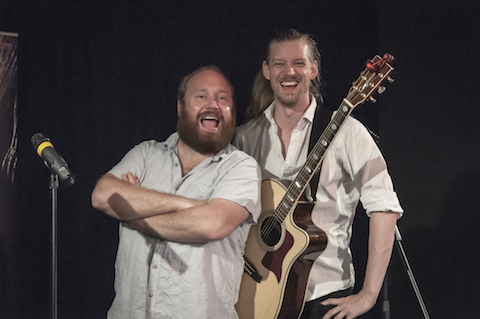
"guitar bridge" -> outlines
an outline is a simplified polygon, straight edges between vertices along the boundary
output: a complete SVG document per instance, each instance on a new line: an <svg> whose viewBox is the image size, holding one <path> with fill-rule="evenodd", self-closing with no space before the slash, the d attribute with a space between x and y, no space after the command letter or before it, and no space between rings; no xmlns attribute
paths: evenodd
<svg viewBox="0 0 480 319"><path fill-rule="evenodd" d="M258 283L260 283L263 278L258 272L256 268L250 260L244 255L245 264L244 265L244 272L249 275L252 279Z"/></svg>

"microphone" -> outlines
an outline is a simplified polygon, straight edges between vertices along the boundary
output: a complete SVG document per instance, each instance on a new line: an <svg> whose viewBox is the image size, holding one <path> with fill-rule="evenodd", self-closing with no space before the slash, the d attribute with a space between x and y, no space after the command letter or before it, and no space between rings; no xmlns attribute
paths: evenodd
<svg viewBox="0 0 480 319"><path fill-rule="evenodd" d="M40 133L37 133L32 136L31 141L33 147L39 156L44 160L45 164L50 170L53 174L57 175L64 185L69 186L73 185L75 181L74 175L70 171L66 162L55 150L49 138Z"/></svg>

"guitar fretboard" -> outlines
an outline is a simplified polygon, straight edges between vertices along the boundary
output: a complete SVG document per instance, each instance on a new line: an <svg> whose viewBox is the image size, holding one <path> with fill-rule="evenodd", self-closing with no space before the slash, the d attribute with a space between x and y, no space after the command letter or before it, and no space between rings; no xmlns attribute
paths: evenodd
<svg viewBox="0 0 480 319"><path fill-rule="evenodd" d="M274 215L278 222L282 223L285 219L306 188L315 173L320 167L326 152L329 146L333 141L338 131L352 111L353 111L354 107L347 99L344 99L339 108L323 132L308 156L305 163L294 180L289 186L285 195L275 210Z"/></svg>

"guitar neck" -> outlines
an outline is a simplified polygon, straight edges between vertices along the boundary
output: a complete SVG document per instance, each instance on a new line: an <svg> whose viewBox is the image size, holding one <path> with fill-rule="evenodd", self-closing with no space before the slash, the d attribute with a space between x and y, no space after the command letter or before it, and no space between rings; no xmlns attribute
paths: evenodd
<svg viewBox="0 0 480 319"><path fill-rule="evenodd" d="M337 133L347 118L353 112L354 106L346 99L344 99L333 118L330 121L308 156L305 163L294 180L289 186L285 195L275 211L275 215L279 222L283 222L293 207L305 190L316 171L320 168L326 152L328 148L333 141Z"/></svg>
<svg viewBox="0 0 480 319"><path fill-rule="evenodd" d="M296 177L304 183L308 183L310 181L314 174L320 167L326 152L331 143L332 143L338 132L355 107L346 99L344 99L334 116L330 121L308 156L305 164Z"/></svg>

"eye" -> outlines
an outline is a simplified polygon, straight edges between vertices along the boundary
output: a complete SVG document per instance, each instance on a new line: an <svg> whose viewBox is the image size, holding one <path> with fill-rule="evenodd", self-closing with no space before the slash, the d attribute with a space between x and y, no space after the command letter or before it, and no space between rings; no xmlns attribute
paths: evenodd
<svg viewBox="0 0 480 319"><path fill-rule="evenodd" d="M227 96L219 96L218 99L223 102L225 102L229 100Z"/></svg>

